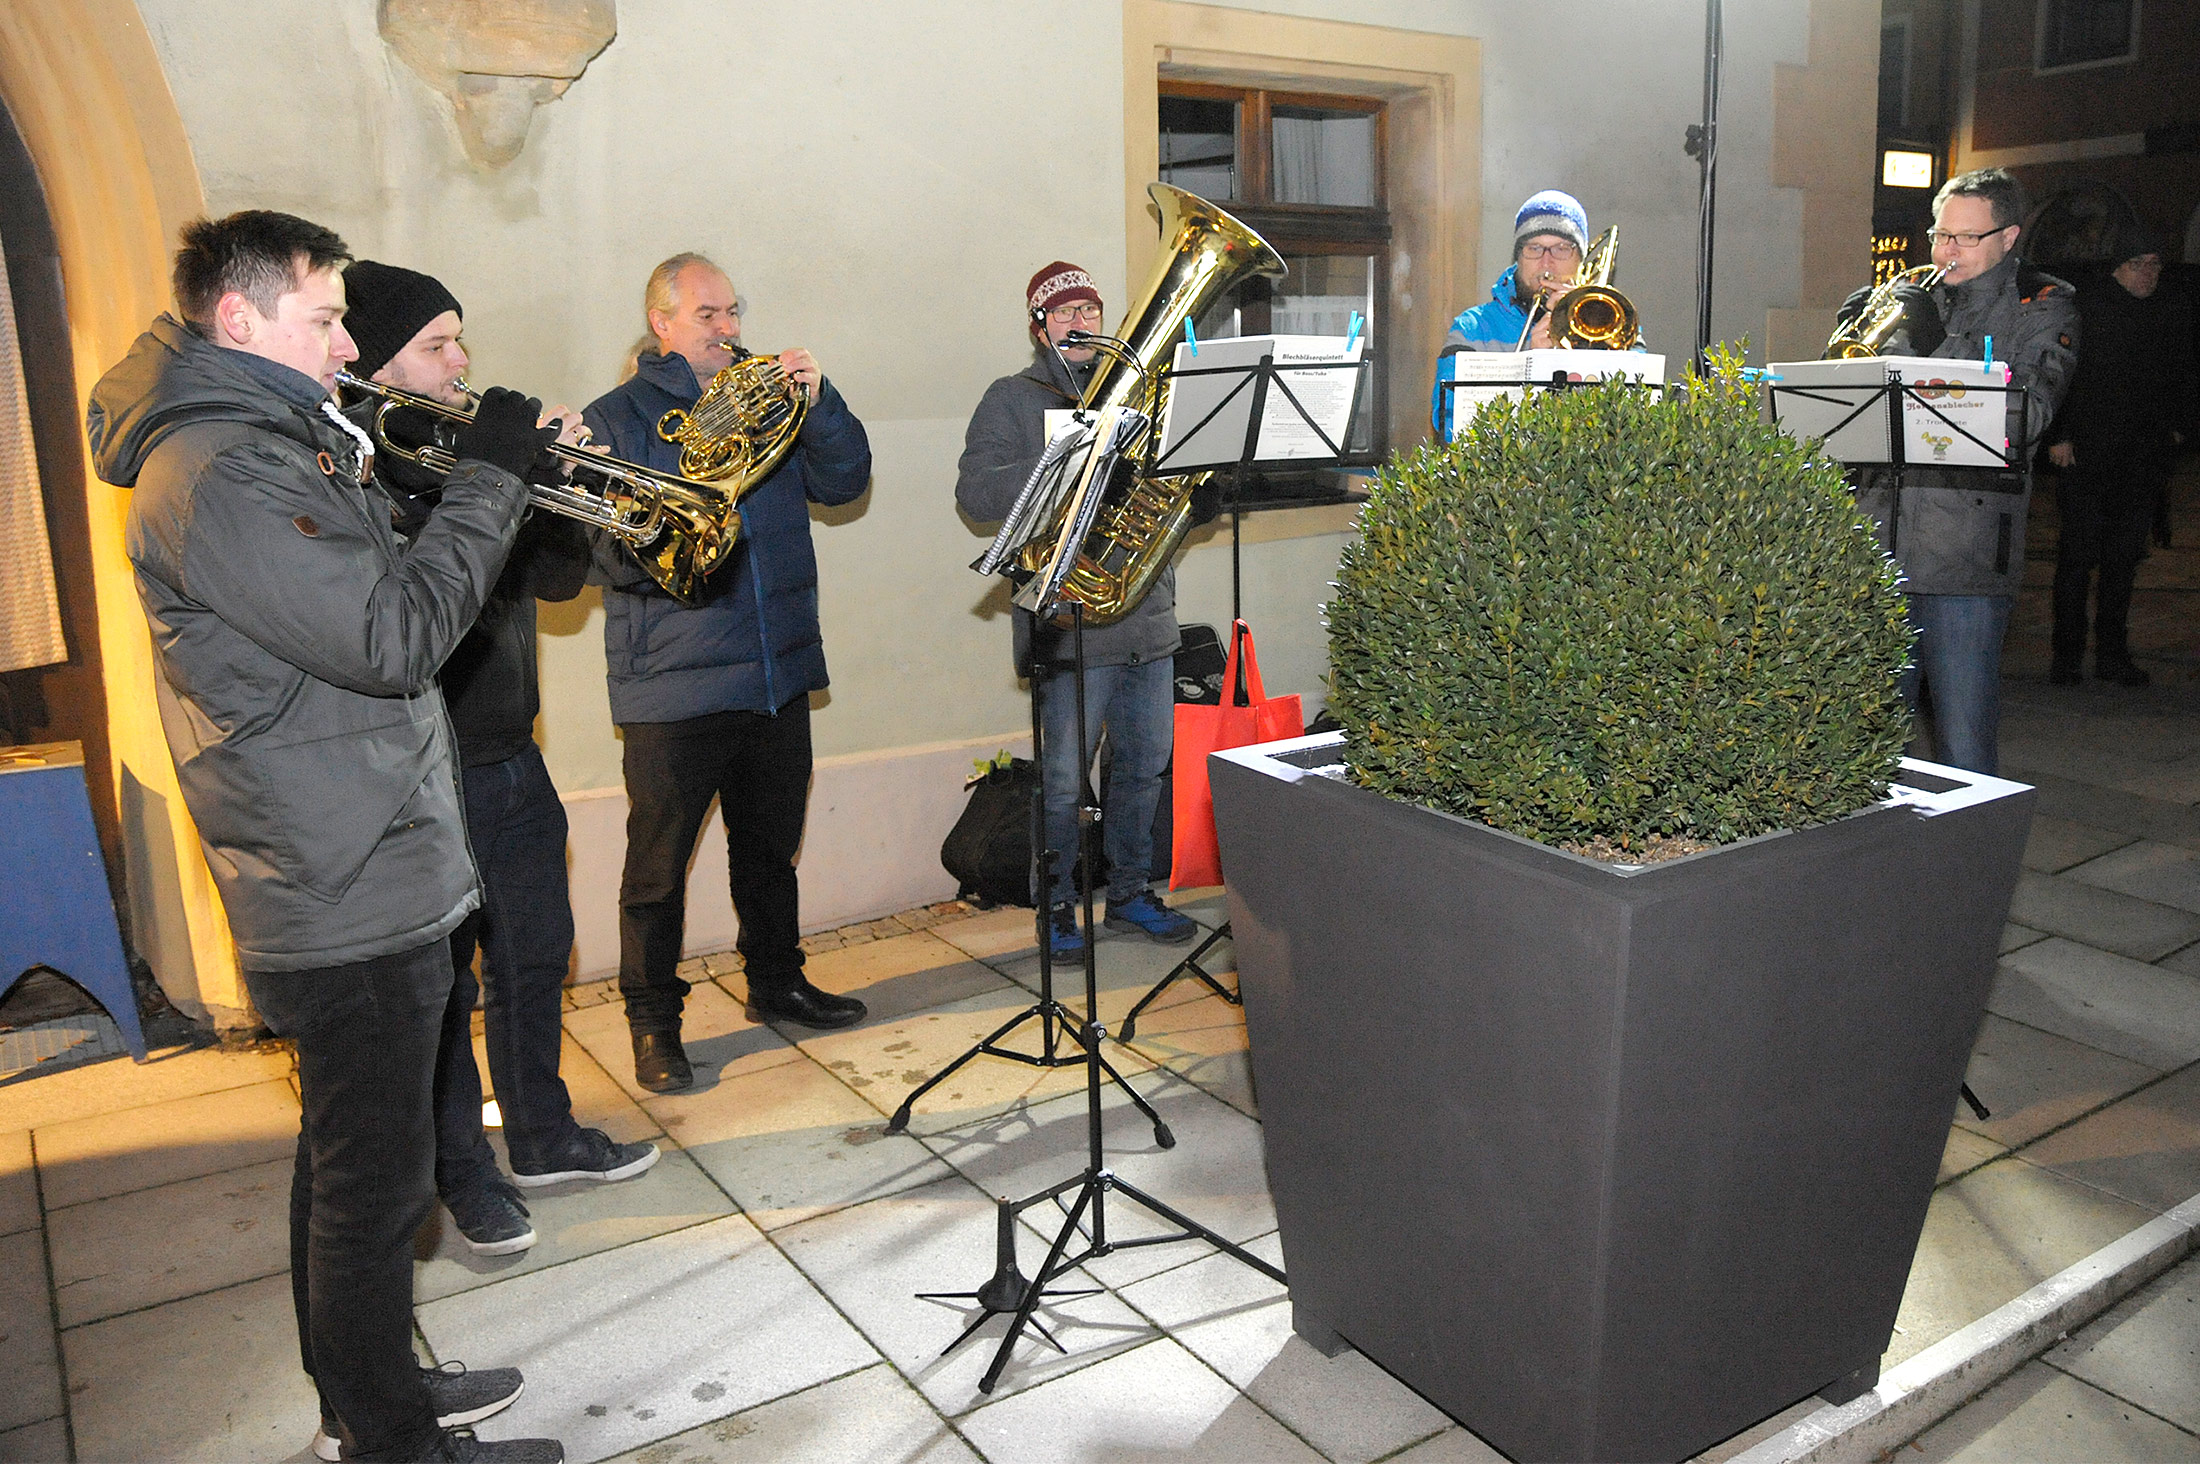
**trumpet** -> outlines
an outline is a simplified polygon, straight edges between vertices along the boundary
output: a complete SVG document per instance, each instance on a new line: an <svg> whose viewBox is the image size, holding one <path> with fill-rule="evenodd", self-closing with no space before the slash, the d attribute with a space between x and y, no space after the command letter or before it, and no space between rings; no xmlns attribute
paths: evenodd
<svg viewBox="0 0 2200 1464"><path fill-rule="evenodd" d="M1824 351L1823 360L1871 358L1885 354L1886 348L1905 321L1905 309L1896 287L1910 284L1928 290L1937 285L1946 271L1939 265L1924 265L1901 271L1874 288L1855 318L1835 330Z"/></svg>
<svg viewBox="0 0 2200 1464"><path fill-rule="evenodd" d="M675 598L693 604L704 579L723 561L739 537L740 523L732 498L721 485L682 477L554 441L544 450L563 466L563 481L527 483L532 504L599 529L628 545L645 571ZM449 426L471 422L475 410L339 372L338 386L379 401L370 423L377 449L430 472L447 475L458 463ZM389 432L386 418L401 407L417 410L437 423L432 442L416 447L403 445ZM472 401L474 394L462 379L456 385Z"/></svg>

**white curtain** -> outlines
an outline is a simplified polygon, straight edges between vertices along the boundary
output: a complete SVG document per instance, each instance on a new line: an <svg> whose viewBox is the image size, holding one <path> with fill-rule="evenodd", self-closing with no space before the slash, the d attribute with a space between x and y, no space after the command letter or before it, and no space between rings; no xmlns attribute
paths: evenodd
<svg viewBox="0 0 2200 1464"><path fill-rule="evenodd" d="M1289 204L1321 204L1366 207L1374 205L1374 120L1372 116L1334 116L1308 117L1276 116L1271 120L1275 201Z"/></svg>
<svg viewBox="0 0 2200 1464"><path fill-rule="evenodd" d="M59 663L67 659L32 435L11 292L5 286L5 257L0 252L0 672Z"/></svg>

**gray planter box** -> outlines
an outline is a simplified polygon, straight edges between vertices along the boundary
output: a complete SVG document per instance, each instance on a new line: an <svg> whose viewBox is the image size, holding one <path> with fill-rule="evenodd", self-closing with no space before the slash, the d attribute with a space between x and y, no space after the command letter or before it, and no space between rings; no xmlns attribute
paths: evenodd
<svg viewBox="0 0 2200 1464"><path fill-rule="evenodd" d="M1448 815L1388 800L1317 771L1342 756L1332 735L1215 755L1210 768L1266 1150L1298 1332L1328 1351L1347 1341L1506 1453L1523 1460L1680 1460L1814 1393L1868 1387L1891 1334L1996 960L2034 799L2027 786L1909 762L1896 800L1843 820L1638 869L1597 863Z"/></svg>

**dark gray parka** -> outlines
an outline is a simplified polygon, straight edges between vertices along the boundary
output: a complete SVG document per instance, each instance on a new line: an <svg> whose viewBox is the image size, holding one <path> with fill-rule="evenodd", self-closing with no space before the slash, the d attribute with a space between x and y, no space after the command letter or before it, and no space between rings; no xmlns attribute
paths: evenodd
<svg viewBox="0 0 2200 1464"><path fill-rule="evenodd" d="M393 533L387 506L361 489L357 443L319 408L320 387L299 372L211 344L164 314L95 388L86 426L100 478L133 491L126 526L127 548L155 647L159 709L185 801L197 826L245 968L313 970L413 949L447 934L479 900L479 883L464 831L452 736L435 673L475 619L513 541L526 501L520 480L480 462L463 461L449 479L440 507L410 546Z"/></svg>
<svg viewBox="0 0 2200 1464"><path fill-rule="evenodd" d="M987 390L969 422L955 490L958 505L974 522L991 528L1006 517L1046 446L1045 412L1076 407L1090 368L1081 369L1076 377L1052 350L1040 350L1025 371L996 380ZM1085 631L1085 654L1088 665L1139 664L1171 656L1181 642L1174 612L1174 564L1162 569L1147 596L1121 621ZM1033 617L1020 610L1016 612L1014 651L1019 675L1025 664ZM1050 636L1048 659L1060 665L1072 656L1065 637Z"/></svg>
<svg viewBox="0 0 2200 1464"><path fill-rule="evenodd" d="M1904 590L1914 594L2014 596L2022 585L2029 488L2024 472L1977 468L1910 468L1905 471L1898 509L1891 471L1868 469L1859 480L1858 501L1878 525L1881 541L1902 566ZM2066 394L2075 367L2079 330L2074 290L2068 283L2032 269L2012 253L1990 270L1960 285L1937 287L1931 294L1947 336L1930 354L1938 359L1982 359L1986 336L1993 336L1995 360L2009 363L2012 385L2027 388L2021 413L2012 397L2007 431L2015 449L2026 452L2038 444Z"/></svg>

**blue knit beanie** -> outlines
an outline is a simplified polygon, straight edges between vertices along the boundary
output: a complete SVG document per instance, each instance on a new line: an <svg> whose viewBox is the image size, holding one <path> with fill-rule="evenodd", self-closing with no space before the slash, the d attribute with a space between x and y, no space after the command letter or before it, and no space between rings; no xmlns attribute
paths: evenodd
<svg viewBox="0 0 2200 1464"><path fill-rule="evenodd" d="M1516 215L1514 257L1518 257L1521 246L1530 236L1538 234L1556 234L1570 240L1579 251L1587 252L1588 228L1586 213L1581 204L1569 194L1556 190L1543 190L1534 194L1523 203Z"/></svg>

